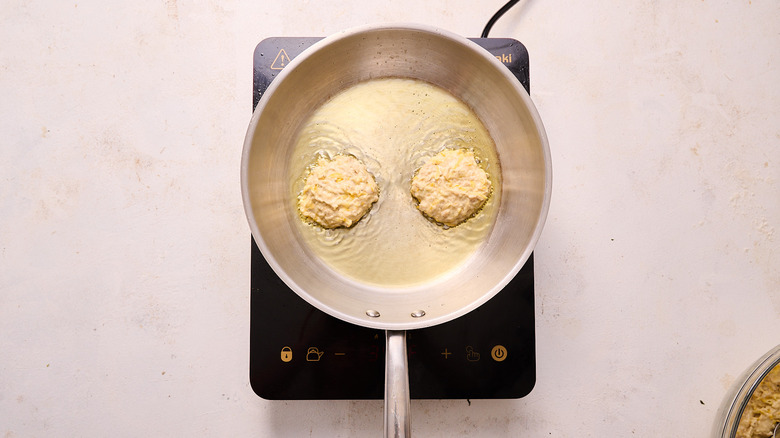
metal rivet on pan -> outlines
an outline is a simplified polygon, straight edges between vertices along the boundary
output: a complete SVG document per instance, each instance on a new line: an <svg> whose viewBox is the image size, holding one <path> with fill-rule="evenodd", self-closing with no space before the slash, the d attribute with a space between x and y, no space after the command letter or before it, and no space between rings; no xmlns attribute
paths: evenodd
<svg viewBox="0 0 780 438"><path fill-rule="evenodd" d="M364 313L366 313L366 315L372 318L376 318L380 316L380 314L378 311L374 310L368 310Z"/></svg>
<svg viewBox="0 0 780 438"><path fill-rule="evenodd" d="M425 316L425 314L426 314L424 310L418 310L413 312L412 311L411 316L414 318L419 318Z"/></svg>

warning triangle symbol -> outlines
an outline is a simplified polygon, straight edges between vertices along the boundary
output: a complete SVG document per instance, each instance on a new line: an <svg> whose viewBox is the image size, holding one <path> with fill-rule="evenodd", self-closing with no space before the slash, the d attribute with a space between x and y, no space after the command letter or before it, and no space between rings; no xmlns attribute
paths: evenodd
<svg viewBox="0 0 780 438"><path fill-rule="evenodd" d="M281 70L291 61L284 49L281 49L274 60L270 68L274 70Z"/></svg>

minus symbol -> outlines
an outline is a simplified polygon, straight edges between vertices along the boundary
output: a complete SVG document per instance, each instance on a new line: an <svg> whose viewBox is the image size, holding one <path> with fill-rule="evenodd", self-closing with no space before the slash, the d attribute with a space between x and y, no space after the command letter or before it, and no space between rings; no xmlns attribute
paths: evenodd
<svg viewBox="0 0 780 438"><path fill-rule="evenodd" d="M339 356L344 356L347 354L342 352L341 352L338 352L334 353L334 355Z"/></svg>

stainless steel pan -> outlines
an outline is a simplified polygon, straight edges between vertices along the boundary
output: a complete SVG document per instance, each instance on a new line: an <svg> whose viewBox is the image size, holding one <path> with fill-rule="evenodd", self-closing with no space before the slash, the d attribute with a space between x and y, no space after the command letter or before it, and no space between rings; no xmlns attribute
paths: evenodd
<svg viewBox="0 0 780 438"><path fill-rule="evenodd" d="M386 330L387 338L385 413L385 436L409 436L410 430L405 331L440 324L470 312L498 293L514 276L532 253L546 218L551 192L551 167L548 143L539 115L527 94L515 77L491 54L465 38L434 28L416 25L385 25L363 27L345 31L322 40L295 58L269 86L256 108L246 135L241 166L241 178L243 201L251 230L261 252L281 279L307 302L330 315L357 325ZM470 106L487 128L497 148L502 178L500 203L493 228L474 256L452 274L422 285L398 288L359 282L341 275L312 254L294 226L300 219L290 195L290 183L296 176L290 174L291 149L298 129L313 111L334 94L358 82L380 77L403 77L423 80L443 88Z"/></svg>

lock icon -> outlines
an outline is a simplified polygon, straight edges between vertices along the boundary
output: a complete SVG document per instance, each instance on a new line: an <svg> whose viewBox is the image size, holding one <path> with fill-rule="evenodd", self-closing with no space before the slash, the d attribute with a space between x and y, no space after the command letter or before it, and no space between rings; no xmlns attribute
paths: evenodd
<svg viewBox="0 0 780 438"><path fill-rule="evenodd" d="M286 346L281 349L281 360L284 362L290 362L292 359L292 349L288 346Z"/></svg>

